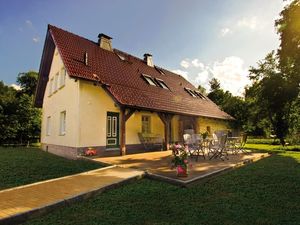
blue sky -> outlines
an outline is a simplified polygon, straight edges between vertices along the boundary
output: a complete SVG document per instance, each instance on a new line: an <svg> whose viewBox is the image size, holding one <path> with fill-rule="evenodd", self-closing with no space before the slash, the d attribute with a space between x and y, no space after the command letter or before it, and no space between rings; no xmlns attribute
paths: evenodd
<svg viewBox="0 0 300 225"><path fill-rule="evenodd" d="M213 77L220 79L223 88L235 94L241 94L245 85L249 83L247 76L249 66L253 65L270 51L277 48L279 43L277 34L274 28L274 21L278 16L284 5L283 0L216 0L212 1L188 0L153 0L149 1L133 0L110 0L105 1L97 0L53 0L49 1L37 0L0 0L0 79L7 84L15 84L18 73L33 70L38 71L47 27L49 23L95 41L99 33L105 33L113 38L113 47L137 56L141 58L145 52L152 53L155 64L176 72L185 77L195 85L200 84L208 88L208 81Z"/></svg>

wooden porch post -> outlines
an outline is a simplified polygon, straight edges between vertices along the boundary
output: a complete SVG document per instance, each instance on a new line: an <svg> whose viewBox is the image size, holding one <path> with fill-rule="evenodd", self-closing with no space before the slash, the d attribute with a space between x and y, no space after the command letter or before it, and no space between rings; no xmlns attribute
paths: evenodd
<svg viewBox="0 0 300 225"><path fill-rule="evenodd" d="M169 149L170 141L170 132L171 120L173 116L173 115L165 113L158 113L158 115L164 124L164 137L165 141L164 146L164 150L168 150Z"/></svg>
<svg viewBox="0 0 300 225"><path fill-rule="evenodd" d="M120 110L120 128L120 154L121 156L126 155L126 122L135 111L135 109L129 109L129 110L126 114L126 109L125 107L121 107Z"/></svg>

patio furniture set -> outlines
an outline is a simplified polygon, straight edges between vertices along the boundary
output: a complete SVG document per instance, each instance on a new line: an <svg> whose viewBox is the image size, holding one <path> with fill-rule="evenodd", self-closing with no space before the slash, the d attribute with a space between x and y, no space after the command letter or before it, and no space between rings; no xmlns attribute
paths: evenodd
<svg viewBox="0 0 300 225"><path fill-rule="evenodd" d="M229 159L228 157L229 153L234 154L243 153L247 154L248 153L244 148L247 138L246 134L236 137L229 137L227 133L223 132L215 132L212 136L212 138L203 138L201 134L194 134L192 130L187 130L183 136L184 142L184 150L187 151L190 158L195 158L197 162L199 157L203 157L204 159L208 158L210 160L218 158L222 160ZM177 154L173 152L174 155Z"/></svg>

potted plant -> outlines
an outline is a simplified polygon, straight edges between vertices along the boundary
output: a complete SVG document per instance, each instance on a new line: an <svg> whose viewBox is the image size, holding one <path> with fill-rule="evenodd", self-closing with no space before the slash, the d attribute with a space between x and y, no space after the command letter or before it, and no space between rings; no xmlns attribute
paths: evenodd
<svg viewBox="0 0 300 225"><path fill-rule="evenodd" d="M183 146L182 146L177 143L176 144L172 146L173 153L174 157L172 161L172 167L175 168L176 168L177 176L180 177L184 177L188 176L188 158L187 149Z"/></svg>
<svg viewBox="0 0 300 225"><path fill-rule="evenodd" d="M89 148L85 150L84 155L87 156L93 156L97 155L97 153L96 149L92 148L93 147L89 147Z"/></svg>

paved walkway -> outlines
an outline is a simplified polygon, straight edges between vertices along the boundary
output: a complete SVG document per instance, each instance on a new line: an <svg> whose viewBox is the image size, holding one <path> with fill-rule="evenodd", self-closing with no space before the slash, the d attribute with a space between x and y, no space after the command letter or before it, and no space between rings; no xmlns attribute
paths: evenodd
<svg viewBox="0 0 300 225"><path fill-rule="evenodd" d="M39 213L52 206L67 203L80 198L80 197L84 198L91 195L113 186L143 176L144 172L127 168L113 167L103 168L65 177L45 181L0 191L0 224L14 221L21 221L32 212Z"/></svg>

